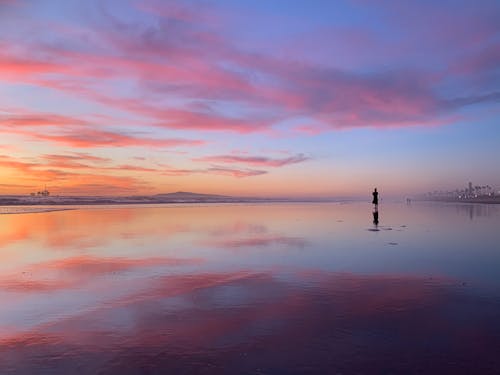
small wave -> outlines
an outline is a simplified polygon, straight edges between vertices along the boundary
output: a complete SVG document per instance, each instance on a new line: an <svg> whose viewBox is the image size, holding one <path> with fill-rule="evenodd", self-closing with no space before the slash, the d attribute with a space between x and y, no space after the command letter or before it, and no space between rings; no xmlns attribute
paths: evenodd
<svg viewBox="0 0 500 375"><path fill-rule="evenodd" d="M38 213L58 211L72 210L71 209L73 208L51 207L53 208L46 207L42 207L10 206L3 206L5 207L0 207L0 215L7 214L15 214Z"/></svg>

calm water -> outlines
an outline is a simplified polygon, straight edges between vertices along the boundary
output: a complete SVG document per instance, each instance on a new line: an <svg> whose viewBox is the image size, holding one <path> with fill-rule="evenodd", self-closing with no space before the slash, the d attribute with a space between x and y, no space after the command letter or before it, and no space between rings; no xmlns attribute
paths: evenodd
<svg viewBox="0 0 500 375"><path fill-rule="evenodd" d="M84 208L70 211L0 215L0 374L359 374L500 373L500 207L491 205L415 204L382 204L378 229L372 223L370 204L302 204Z"/></svg>

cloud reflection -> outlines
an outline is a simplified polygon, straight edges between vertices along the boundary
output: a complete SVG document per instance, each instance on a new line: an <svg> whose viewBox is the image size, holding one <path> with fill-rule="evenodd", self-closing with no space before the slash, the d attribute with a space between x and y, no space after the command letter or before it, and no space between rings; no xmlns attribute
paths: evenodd
<svg viewBox="0 0 500 375"><path fill-rule="evenodd" d="M327 373L332 369L365 371L402 370L418 364L422 370L469 369L473 359L478 359L477 369L486 369L500 362L491 354L500 343L500 325L495 317L500 305L466 292L450 280L384 275L363 275L320 272L290 274L285 278L270 273L236 272L164 276L152 281L148 289L134 296L116 300L98 309L46 324L35 329L0 341L0 370L20 374L32 372L36 366L51 368L54 374L72 372L78 364L84 373L91 373L98 368L109 374L141 372L144 367L153 373L181 370L189 372L205 369L207 373L235 372L246 373L282 371L307 368L308 372ZM469 322L469 327L462 326L465 313Z"/></svg>
<svg viewBox="0 0 500 375"><path fill-rule="evenodd" d="M307 241L303 238L298 237L280 236L265 236L261 237L243 238L231 240L223 240L219 242L215 242L214 245L219 247L226 248L233 248L256 247L280 246L295 248L303 248L307 246Z"/></svg>
<svg viewBox="0 0 500 375"><path fill-rule="evenodd" d="M27 268L22 272L21 276L15 275L8 276L1 279L0 290L20 293L25 292L45 292L73 288L71 287L81 286L100 277L120 274L133 271L140 271L145 272L145 269L155 267L171 267L201 264L204 260L193 258L144 258L136 259L120 257L111 258L84 256L78 256L58 260L39 263Z"/></svg>

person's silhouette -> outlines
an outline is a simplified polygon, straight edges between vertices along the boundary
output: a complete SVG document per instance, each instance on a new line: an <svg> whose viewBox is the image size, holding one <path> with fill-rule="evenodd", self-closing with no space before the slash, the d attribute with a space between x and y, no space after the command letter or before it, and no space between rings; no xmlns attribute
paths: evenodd
<svg viewBox="0 0 500 375"><path fill-rule="evenodd" d="M373 222L375 225L376 227L379 223L379 217L378 219L379 215L377 210L373 211Z"/></svg>
<svg viewBox="0 0 500 375"><path fill-rule="evenodd" d="M378 195L377 188L375 188L372 194L373 195L373 199L372 203L376 206L374 207L378 207Z"/></svg>

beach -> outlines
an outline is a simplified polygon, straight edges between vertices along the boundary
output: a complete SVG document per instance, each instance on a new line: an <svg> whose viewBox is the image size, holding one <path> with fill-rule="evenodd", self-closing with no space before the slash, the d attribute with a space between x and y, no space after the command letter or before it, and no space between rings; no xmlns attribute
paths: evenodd
<svg viewBox="0 0 500 375"><path fill-rule="evenodd" d="M493 374L500 365L496 350L500 345L500 286L497 273L500 266L499 239L500 209L495 205L461 205L427 202L380 204L380 225L372 224L371 205L364 203L282 203L133 206L135 205L84 207L75 210L0 216L2 263L0 267L0 374L190 373L219 374L291 373L412 373L440 372Z"/></svg>

